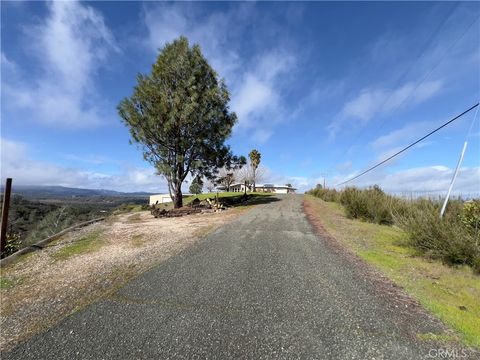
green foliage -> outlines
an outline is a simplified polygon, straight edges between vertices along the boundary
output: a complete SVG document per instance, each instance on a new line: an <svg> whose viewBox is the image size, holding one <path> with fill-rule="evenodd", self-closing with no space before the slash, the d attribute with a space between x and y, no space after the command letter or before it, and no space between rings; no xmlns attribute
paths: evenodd
<svg viewBox="0 0 480 360"><path fill-rule="evenodd" d="M251 169L252 167L252 173L253 191L256 191L255 187L257 175L256 172L261 160L261 153L255 149L253 149L249 154Z"/></svg>
<svg viewBox="0 0 480 360"><path fill-rule="evenodd" d="M350 187L338 192L333 189L324 189L317 187L307 192L326 201L334 201L343 204L347 217L379 224L392 225L394 224L402 228L409 236L409 245L427 257L438 259L450 264L467 264L480 273L479 223L480 219L480 201L476 200L464 203L460 200L451 200L448 205L443 219L439 217L441 204L432 200L420 199L411 201L405 200L386 194L377 186L361 190L354 187Z"/></svg>
<svg viewBox="0 0 480 360"><path fill-rule="evenodd" d="M252 168L257 169L260 163L261 159L261 153L259 152L255 149L253 149L249 154L249 156L251 163Z"/></svg>
<svg viewBox="0 0 480 360"><path fill-rule="evenodd" d="M153 65L151 73L147 75L138 75L137 82L132 96L123 100L117 108L123 121L129 128L133 141L139 144L143 149L145 159L154 165L158 172L166 178L176 207L182 206L181 185L189 173L212 178L217 169L223 166L229 166L243 159L233 156L229 148L224 142L230 135L237 118L235 113L229 111L230 95L223 80L219 80L216 72L212 69L203 55L198 45L189 46L188 40L183 36L171 43L167 43L158 56L157 60Z"/></svg>
<svg viewBox="0 0 480 360"><path fill-rule="evenodd" d="M52 255L57 260L64 260L70 258L71 256L83 254L95 251L99 249L103 246L105 242L102 238L102 231L94 231L79 239L63 247Z"/></svg>
<svg viewBox="0 0 480 360"><path fill-rule="evenodd" d="M9 233L7 233L6 240L5 252L5 256L12 254L17 251L21 248L21 243L19 234Z"/></svg>
<svg viewBox="0 0 480 360"><path fill-rule="evenodd" d="M59 206L55 204L48 204L26 200L22 196L14 195L11 199L8 220L8 232L12 234L17 234L24 243L29 234L36 225L39 222L50 212L59 208Z"/></svg>
<svg viewBox="0 0 480 360"><path fill-rule="evenodd" d="M190 193L194 194L198 194L202 193L203 183L202 179L198 176L196 176L193 180L189 188Z"/></svg>
<svg viewBox="0 0 480 360"><path fill-rule="evenodd" d="M133 212L137 212L147 210L149 209L149 205L145 204L137 204L125 203L118 206L118 207L114 209L113 214L120 214Z"/></svg>
<svg viewBox="0 0 480 360"><path fill-rule="evenodd" d="M391 196L386 195L377 185L371 188L363 190L361 190L354 188L347 188L341 192L339 199L340 203L345 206L346 212L348 217L368 221L379 224L387 224L389 225L393 223L392 206L395 202L395 199Z"/></svg>
<svg viewBox="0 0 480 360"><path fill-rule="evenodd" d="M409 235L410 243L413 247L428 257L442 260L447 263L452 264L467 264L471 266L478 272L480 272L480 251L478 240L468 226L461 221L464 216L464 208L459 200L449 202L443 218L439 217L441 204L429 200L421 199L410 203L407 211L395 216L396 223Z"/></svg>
<svg viewBox="0 0 480 360"><path fill-rule="evenodd" d="M469 232L469 233L473 235L477 238L477 243L480 235L480 200L476 199L478 200L473 200L465 203L463 209L462 213L460 214L460 218L462 222Z"/></svg>
<svg viewBox="0 0 480 360"><path fill-rule="evenodd" d="M77 220L74 215L75 211L67 206L63 206L50 212L40 221L36 224L27 237L26 242L30 244L48 237L53 235L61 231L66 228L71 226L80 221Z"/></svg>
<svg viewBox="0 0 480 360"><path fill-rule="evenodd" d="M323 200L329 202L339 202L340 198L340 192L338 192L334 189L322 188L322 185L318 184L315 188L308 191L306 193L322 199Z"/></svg>
<svg viewBox="0 0 480 360"><path fill-rule="evenodd" d="M55 203L44 203L27 200L19 196L14 196L10 207L8 229L10 234L15 234L19 240L12 243L12 252L14 248L19 249L23 247L28 246L75 224L105 215L104 206L99 204Z"/></svg>

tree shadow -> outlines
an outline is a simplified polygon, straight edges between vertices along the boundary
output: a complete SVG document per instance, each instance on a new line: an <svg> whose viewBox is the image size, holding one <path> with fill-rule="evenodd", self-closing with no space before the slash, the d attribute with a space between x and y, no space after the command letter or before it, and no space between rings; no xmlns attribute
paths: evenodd
<svg viewBox="0 0 480 360"><path fill-rule="evenodd" d="M221 198L221 202L225 205L229 207L237 207L242 206L255 205L266 204L274 202L281 201L281 199L272 194L273 195L247 194L246 199L244 194L240 194L239 196L225 198Z"/></svg>

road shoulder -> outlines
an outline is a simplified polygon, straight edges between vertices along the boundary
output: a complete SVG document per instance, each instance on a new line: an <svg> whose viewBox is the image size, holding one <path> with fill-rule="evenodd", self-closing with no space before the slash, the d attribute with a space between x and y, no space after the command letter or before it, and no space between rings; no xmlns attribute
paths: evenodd
<svg viewBox="0 0 480 360"><path fill-rule="evenodd" d="M407 307L409 311L421 311L430 313L441 319L446 326L445 332L438 334L417 334L419 340L439 343L443 346L457 349L469 347L469 351L475 352L479 345L478 328L480 321L480 311L478 303L480 288L478 276L464 269L455 269L417 256L404 245L405 238L399 229L347 219L339 205L334 203L328 203L308 195L304 199L304 210L310 222L315 229L335 251L345 257L367 277L373 282L380 293L389 295L392 300Z"/></svg>

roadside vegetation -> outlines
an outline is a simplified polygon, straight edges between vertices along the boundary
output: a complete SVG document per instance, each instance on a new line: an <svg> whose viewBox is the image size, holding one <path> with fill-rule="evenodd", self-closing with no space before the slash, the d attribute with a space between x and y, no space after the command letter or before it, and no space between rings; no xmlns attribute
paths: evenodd
<svg viewBox="0 0 480 360"><path fill-rule="evenodd" d="M86 221L101 217L105 217L115 214L137 211L146 210L149 206L145 204L148 198L104 197L82 197L82 203L77 199L71 200L64 198L51 198L44 200L33 200L27 199L19 195L14 195L11 200L7 233L7 237L6 256L55 234L67 228Z"/></svg>
<svg viewBox="0 0 480 360"><path fill-rule="evenodd" d="M93 231L78 239L62 247L56 252L52 255L55 260L64 260L76 255L79 255L97 251L105 244L105 242L102 237L102 231Z"/></svg>
<svg viewBox="0 0 480 360"><path fill-rule="evenodd" d="M463 239L457 234L452 234L455 229L464 235L476 227L478 216L478 202L463 202L456 200L447 208L447 212L442 224L439 217L439 205L433 201L425 200L404 201L381 193L379 189L357 190L349 190L345 193L332 190L316 189L305 196L305 209L308 214L321 223L323 230L367 262L371 264L400 286L420 303L456 332L451 335L439 337L433 334L417 334L419 339L446 342L459 340L469 346L480 347L480 280L477 267L468 264L474 257L467 253L465 246L472 248L472 238L468 237ZM367 205L375 197L383 200L376 209ZM346 197L353 201L353 206L347 202ZM353 210L360 208L362 216ZM441 244L453 239L452 244ZM444 262L432 260L440 257ZM389 209L389 216L384 208ZM343 194L343 205L341 200Z"/></svg>
<svg viewBox="0 0 480 360"><path fill-rule="evenodd" d="M327 202L336 202L343 205L347 217L383 225L395 225L402 229L408 236L407 246L411 247L424 256L433 259L439 259L450 265L468 265L476 272L480 274L480 200L463 201L459 199L451 200L448 204L444 217L440 219L441 202L429 199L418 199L408 200L388 195L377 186L366 189L359 189L352 187L339 191L332 189L317 188L306 192Z"/></svg>

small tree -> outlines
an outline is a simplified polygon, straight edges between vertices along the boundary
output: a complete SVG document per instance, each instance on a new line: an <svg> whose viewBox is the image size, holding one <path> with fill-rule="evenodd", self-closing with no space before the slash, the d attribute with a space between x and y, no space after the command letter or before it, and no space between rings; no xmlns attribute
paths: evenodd
<svg viewBox="0 0 480 360"><path fill-rule="evenodd" d="M189 188L190 193L198 195L197 194L203 193L202 192L203 186L203 182L201 178L197 175L193 180Z"/></svg>
<svg viewBox="0 0 480 360"><path fill-rule="evenodd" d="M235 172L235 177L236 181L243 183L249 188L249 191L254 191L254 182L253 167L250 161L248 164ZM255 170L255 178L256 182L263 181L267 173L266 167L258 166Z"/></svg>
<svg viewBox="0 0 480 360"><path fill-rule="evenodd" d="M261 159L261 154L255 149L253 149L249 154L250 162L252 170L252 173L253 191L255 191L255 186L257 178L256 175L257 169L260 163Z"/></svg>
<svg viewBox="0 0 480 360"><path fill-rule="evenodd" d="M219 171L217 179L217 183L220 184L224 186L227 192L231 191L230 190L230 186L236 181L234 170L230 169L223 168Z"/></svg>
<svg viewBox="0 0 480 360"><path fill-rule="evenodd" d="M233 156L225 141L230 135L237 118L235 113L229 111L228 103L230 99L229 93L224 83L210 66L197 45L190 47L186 37L181 37L171 43L167 43L160 53L150 75L138 75L137 84L131 97L123 99L117 108L123 121L129 128L133 141L140 145L144 154L144 158L155 166L157 173L165 177L175 208L183 206L181 186L188 174L213 178L217 169L225 166L229 167L243 159Z"/></svg>
<svg viewBox="0 0 480 360"><path fill-rule="evenodd" d="M208 192L212 192L215 188L215 184L213 180L207 179L204 180L204 185Z"/></svg>

